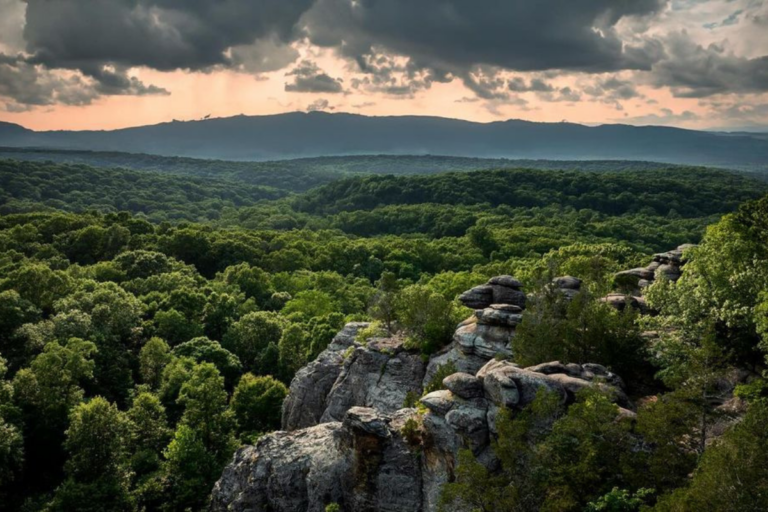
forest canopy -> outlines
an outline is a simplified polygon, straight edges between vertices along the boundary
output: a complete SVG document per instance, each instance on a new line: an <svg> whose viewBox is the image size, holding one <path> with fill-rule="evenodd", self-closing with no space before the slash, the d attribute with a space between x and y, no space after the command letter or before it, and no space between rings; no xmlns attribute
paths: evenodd
<svg viewBox="0 0 768 512"><path fill-rule="evenodd" d="M523 432L547 407L546 396L522 417L506 420L499 448L525 446L517 458L502 459L504 480L490 479L468 454L445 498L490 510L513 510L522 495L548 510L615 510L599 506L618 501L662 510L692 511L711 498L711 488L749 477L761 485L757 458L749 475L731 471L720 485L715 477L739 451L766 443L758 426L766 414L760 378L742 392L751 405L746 419L712 449L696 443L683 452L676 448L694 434L707 407L691 397L711 375L749 362L758 375L766 343L766 217L767 183L724 171L672 168L614 172L497 170L417 176L347 177L301 194L228 179L209 180L170 173L97 169L84 165L2 160L0 172L0 502L17 511L121 510L203 511L212 488L236 448L280 427L280 406L295 372L322 352L346 322L378 320L377 329L399 327L425 358L448 343L457 323L472 312L455 300L459 293L498 274L513 274L534 294L553 272L584 277L595 294L557 325L575 345L583 322L598 323L608 335L620 334L629 350L603 362L617 368L637 367L641 384L663 398L639 412L638 429L666 452L637 450L623 426L611 423L618 411L601 397L590 395L531 437ZM595 300L617 271L644 264L653 253L704 239L678 285L655 284L647 295L659 314L647 326L603 309ZM672 333L650 352L639 335L641 328ZM566 451L572 438L596 434L583 451ZM522 456L536 478L524 480L514 474ZM486 497L468 494L477 479L486 483ZM681 352L691 361L718 361L716 367L683 365ZM761 502L759 497L738 495L747 507ZM538 336L533 324L520 343ZM497 509L482 501L495 495ZM584 426L610 425L596 432Z"/></svg>

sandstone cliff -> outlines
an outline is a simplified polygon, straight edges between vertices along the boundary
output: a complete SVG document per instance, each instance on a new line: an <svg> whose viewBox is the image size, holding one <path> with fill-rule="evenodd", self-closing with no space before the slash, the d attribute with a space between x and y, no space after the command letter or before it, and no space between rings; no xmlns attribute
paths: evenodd
<svg viewBox="0 0 768 512"><path fill-rule="evenodd" d="M496 433L496 419L502 408L517 412L531 402L542 387L558 395L564 406L572 402L576 392L588 386L598 386L612 395L627 417L634 415L621 378L599 365L548 363L524 369L512 362L511 342L527 301L521 283L510 276L499 276L464 293L459 299L476 312L457 327L452 344L425 362L419 354L406 350L400 338L355 339L366 324L348 324L319 357L296 374L283 408L283 430L261 438L256 445L240 449L213 491L213 511L264 512L323 511L328 504L336 503L346 511L436 511L442 485L452 478L459 449L468 448L490 469L497 463L490 444ZM452 364L456 371L442 380L444 389L423 395L423 391L442 365ZM578 292L581 282L574 277L557 278L552 285L569 297ZM420 397L418 408L403 408L408 397Z"/></svg>

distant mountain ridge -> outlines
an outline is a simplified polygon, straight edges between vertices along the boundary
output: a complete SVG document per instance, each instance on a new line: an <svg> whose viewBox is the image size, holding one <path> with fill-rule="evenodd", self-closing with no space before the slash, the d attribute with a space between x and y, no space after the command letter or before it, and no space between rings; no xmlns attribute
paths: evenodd
<svg viewBox="0 0 768 512"><path fill-rule="evenodd" d="M339 113L297 113L264 116L241 116L196 121L174 122L108 131L59 131L37 132L9 123L0 123L0 146L128 152L159 155L238 160L259 160L371 154L402 155L434 154L471 157L581 160L646 160L695 165L711 165L753 170L768 170L768 141L754 137L653 126L605 125L592 127L569 123L539 123L517 120L488 123L478 123L455 119L416 116L376 117Z"/></svg>

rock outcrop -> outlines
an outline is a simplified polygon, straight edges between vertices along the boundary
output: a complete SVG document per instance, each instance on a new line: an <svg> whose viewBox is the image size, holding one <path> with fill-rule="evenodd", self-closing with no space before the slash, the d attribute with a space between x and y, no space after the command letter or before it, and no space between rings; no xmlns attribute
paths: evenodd
<svg viewBox="0 0 768 512"><path fill-rule="evenodd" d="M392 415L381 414L374 409L355 407L346 412L342 422L331 422L292 432L278 432L262 437L255 446L244 447L237 452L213 490L211 511L323 512L328 504L337 503L348 511L400 511L421 509L422 491L420 462L399 432L405 422L416 411L404 410Z"/></svg>
<svg viewBox="0 0 768 512"><path fill-rule="evenodd" d="M418 353L408 351L399 338L355 339L366 324L348 324L319 357L296 374L283 410L283 431L264 436L253 446L240 449L213 490L212 511L265 512L301 511L322 512L329 503L338 503L342 510L360 512L397 511L436 512L442 486L452 479L459 449L469 448L488 469L498 466L491 444L497 433L497 419L501 410L520 411L544 389L558 396L563 406L573 402L578 391L594 385L609 393L622 409L622 417L634 416L621 379L600 365L581 365L552 362L523 369L511 361L510 343L527 302L519 282L510 276L500 276L463 294L460 300L476 309L472 317L458 326L452 344L425 364ZM452 363L457 370L442 380L443 389L422 396L422 391L441 365ZM552 283L570 297L579 290L581 282L566 276ZM402 408L409 392L421 397L419 409Z"/></svg>
<svg viewBox="0 0 768 512"><path fill-rule="evenodd" d="M526 301L526 295L521 291L522 283L511 276L498 276L490 279L485 285L475 287L463 293L459 298L462 303L468 307L474 309L484 309L489 307L493 304L512 304L524 309Z"/></svg>
<svg viewBox="0 0 768 512"><path fill-rule="evenodd" d="M675 282L681 277L685 261L682 254L687 250L696 246L692 244L684 244L673 250L663 253L655 254L651 263L645 267L636 268L616 273L614 281L623 293L612 293L602 299L606 303L619 310L624 310L627 306L636 309L643 313L649 313L646 301L642 296L642 291L660 278Z"/></svg>
<svg viewBox="0 0 768 512"><path fill-rule="evenodd" d="M520 282L511 276L498 276L489 280L487 284L476 287L462 294L459 299L465 306L475 309L475 313L459 325L454 335L454 342L431 358L426 370L424 382L425 387L434 377L440 368L446 365L452 365L459 372L474 374L489 360L496 357L503 358L512 358L511 341L515 334L516 327L522 320L522 315L527 299Z"/></svg>
<svg viewBox="0 0 768 512"><path fill-rule="evenodd" d="M317 425L320 421L327 408L327 398L343 368L345 357L345 352L351 347L355 346L355 339L359 331L369 325L365 323L349 323L334 338L326 350L321 353L315 360L298 371L291 384L290 392L283 405L282 422L283 430L293 430Z"/></svg>
<svg viewBox="0 0 768 512"><path fill-rule="evenodd" d="M299 371L290 385L290 392L283 405L282 428L288 431L309 427L324 422L342 421L346 411L355 406L370 407L384 413L392 413L402 408L408 393L420 394L426 366L419 353L404 351L402 338L374 338L362 344L355 339L361 329L368 327L367 323L353 323L346 326L334 339L327 349L320 354L317 359Z"/></svg>
<svg viewBox="0 0 768 512"><path fill-rule="evenodd" d="M427 394L420 401L427 411L421 413L414 409L401 409L387 414L375 408L352 406L341 414L341 421L331 421L291 432L278 432L262 437L256 445L240 449L214 488L212 511L261 512L311 511L322 512L327 504L337 503L345 510L358 512L399 511L436 511L442 485L451 479L459 449L468 448L490 469L498 463L490 447L492 438L497 434L496 419L502 408L518 411L534 400L539 390L544 389L559 396L563 405L571 403L579 391L591 385L599 386L612 395L621 407L632 406L623 391L621 379L598 365L566 365L554 362L523 369L511 362L491 360L474 375L458 373L446 377L443 382L446 389ZM633 413L625 409L624 413L630 417Z"/></svg>

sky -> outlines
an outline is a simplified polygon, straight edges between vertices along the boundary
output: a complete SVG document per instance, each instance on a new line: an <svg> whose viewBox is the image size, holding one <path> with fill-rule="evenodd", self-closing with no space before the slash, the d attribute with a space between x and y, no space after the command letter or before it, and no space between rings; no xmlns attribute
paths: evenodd
<svg viewBox="0 0 768 512"><path fill-rule="evenodd" d="M768 0L0 0L0 119L38 130L75 129L110 129L179 120L317 110L375 115L433 115L487 122L511 119L552 122L655 124L699 129L768 130Z"/></svg>

